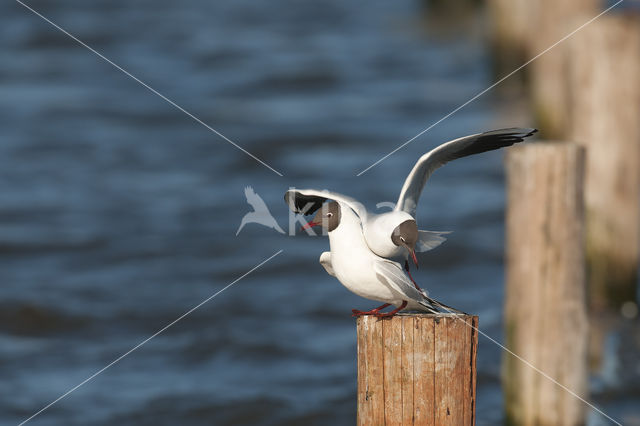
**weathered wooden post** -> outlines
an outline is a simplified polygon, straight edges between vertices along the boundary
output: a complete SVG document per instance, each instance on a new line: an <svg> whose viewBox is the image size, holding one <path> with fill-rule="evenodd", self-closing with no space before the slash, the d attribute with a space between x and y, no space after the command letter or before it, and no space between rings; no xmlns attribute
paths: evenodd
<svg viewBox="0 0 640 426"><path fill-rule="evenodd" d="M507 347L537 368L582 397L586 397L588 372L587 364L588 324L586 310L585 267L583 237L583 187L584 149L576 144L568 143L533 143L511 148L507 154L508 203L507 207L505 337ZM505 353L503 361L503 384L507 420L511 425L577 425L585 422L585 404L523 362Z"/></svg>
<svg viewBox="0 0 640 426"><path fill-rule="evenodd" d="M528 0L489 0L488 4L491 17L491 42L493 53L493 61L496 77L501 77L511 72L526 62L530 57L529 46L531 37L529 33L533 31L531 17L532 11L536 4ZM503 83L508 85L512 81L522 80L523 72L518 73Z"/></svg>
<svg viewBox="0 0 640 426"><path fill-rule="evenodd" d="M567 66L566 43L561 43L531 63L531 84L534 109L541 133L545 137L565 137L566 132L568 93L565 76L567 72ZM601 0L538 0L530 3L531 7L530 13L529 50L531 57L539 54L599 13ZM585 17L576 23L576 17Z"/></svg>
<svg viewBox="0 0 640 426"><path fill-rule="evenodd" d="M357 319L358 349L358 404L357 425L473 425L475 421L475 400L477 335L478 317L469 315L439 314L401 314L393 317L381 319L371 316L363 316Z"/></svg>
<svg viewBox="0 0 640 426"><path fill-rule="evenodd" d="M571 123L568 137L587 148L585 192L586 210L588 275L591 306L596 309L609 308L619 309L625 302L635 303L640 241L640 16L605 15L575 35L569 42L569 75Z"/></svg>

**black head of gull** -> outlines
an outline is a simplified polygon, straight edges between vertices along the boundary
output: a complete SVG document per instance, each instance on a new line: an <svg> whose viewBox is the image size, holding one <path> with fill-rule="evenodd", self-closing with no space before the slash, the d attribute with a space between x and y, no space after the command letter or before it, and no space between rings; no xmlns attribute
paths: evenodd
<svg viewBox="0 0 640 426"><path fill-rule="evenodd" d="M320 208L310 222L301 228L304 229L308 229L312 227L321 225L322 228L330 232L337 228L340 223L341 215L341 211L339 203L335 201L331 201Z"/></svg>
<svg viewBox="0 0 640 426"><path fill-rule="evenodd" d="M402 246L406 248L411 256L414 263L418 267L418 262L415 253L415 248L418 238L418 228L415 220L406 220L396 227L393 231L391 237L392 242L397 246Z"/></svg>

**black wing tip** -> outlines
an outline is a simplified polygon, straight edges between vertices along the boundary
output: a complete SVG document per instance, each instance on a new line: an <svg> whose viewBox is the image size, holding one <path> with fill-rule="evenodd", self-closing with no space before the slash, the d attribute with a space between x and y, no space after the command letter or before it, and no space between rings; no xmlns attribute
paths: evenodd
<svg viewBox="0 0 640 426"><path fill-rule="evenodd" d="M285 192L284 197L285 202L294 213L308 215L313 213L318 210L327 199L323 197L310 195L305 195L295 190L289 190Z"/></svg>
<svg viewBox="0 0 640 426"><path fill-rule="evenodd" d="M525 138L529 137L538 132L538 129L534 128L519 128L520 132L519 132L518 136L524 139Z"/></svg>
<svg viewBox="0 0 640 426"><path fill-rule="evenodd" d="M527 138L538 132L538 129L534 128L517 128L508 128L495 130L483 133L480 137L487 137L494 140L507 146L522 142Z"/></svg>
<svg viewBox="0 0 640 426"><path fill-rule="evenodd" d="M479 134L471 138L471 141L459 151L453 155L451 159L460 158L485 152L507 147L524 141L524 139L536 133L538 129L530 128L517 128L512 128L498 129Z"/></svg>
<svg viewBox="0 0 640 426"><path fill-rule="evenodd" d="M516 134L514 134L514 137L518 139L517 142L523 142L525 138L527 138L533 135L538 132L538 129L534 128L523 128Z"/></svg>
<svg viewBox="0 0 640 426"><path fill-rule="evenodd" d="M516 138L523 139L532 135L538 132L538 129L534 128L522 128L515 127L509 128L498 129L482 133L482 135L503 137L504 138Z"/></svg>

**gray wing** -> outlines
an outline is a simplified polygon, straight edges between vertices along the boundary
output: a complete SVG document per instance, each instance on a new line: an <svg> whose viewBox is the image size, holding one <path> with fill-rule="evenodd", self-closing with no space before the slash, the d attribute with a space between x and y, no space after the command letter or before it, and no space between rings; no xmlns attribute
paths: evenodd
<svg viewBox="0 0 640 426"><path fill-rule="evenodd" d="M293 189L286 192L284 198L287 204L293 212L308 215L312 214L316 211L321 208L322 204L328 199L344 203L350 207L360 218L364 222L367 217L367 211L363 204L351 197L329 191L309 189Z"/></svg>
<svg viewBox="0 0 640 426"><path fill-rule="evenodd" d="M434 299L429 297L427 293L418 291L410 280L403 271L399 263L381 259L380 261L374 262L374 270L378 275L382 282L387 285L393 290L403 295L405 299L411 299L416 302L430 312L437 313L438 308L444 310L445 313L450 313L465 314L465 313L442 303Z"/></svg>
<svg viewBox="0 0 640 426"><path fill-rule="evenodd" d="M414 166L404 183L395 209L409 213L414 216L419 198L427 180L435 170L449 162L456 159L509 146L522 141L536 132L536 129L528 128L508 128L467 136L447 142L437 147L421 157Z"/></svg>
<svg viewBox="0 0 640 426"><path fill-rule="evenodd" d="M437 247L443 243L446 239L446 237L442 236L451 233L451 231L433 231L419 230L418 232L419 234L415 249L417 253L418 252L425 252L433 249Z"/></svg>
<svg viewBox="0 0 640 426"><path fill-rule="evenodd" d="M374 262L374 270L380 280L394 291L400 294L405 298L411 299L418 302L423 300L426 295L416 289L416 288L404 272L399 263L380 258L380 259Z"/></svg>

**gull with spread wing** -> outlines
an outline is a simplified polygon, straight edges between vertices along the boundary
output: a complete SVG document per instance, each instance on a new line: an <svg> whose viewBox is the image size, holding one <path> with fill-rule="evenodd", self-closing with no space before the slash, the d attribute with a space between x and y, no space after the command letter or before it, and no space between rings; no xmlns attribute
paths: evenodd
<svg viewBox="0 0 640 426"><path fill-rule="evenodd" d="M508 128L471 135L450 141L437 147L421 157L414 166L404 183L394 210L380 214L372 214L358 201L348 196L328 191L311 189L286 191L285 200L294 212L307 215L317 212L327 200L333 200L327 205L336 206L343 217L348 210L348 225L340 227L341 219L332 227L326 221L336 220L336 213L329 211L327 218L321 210L309 223L308 227L322 225L329 233L331 252L322 253L320 261L330 275L337 277L347 288L363 297L395 305L400 309L405 308L423 310L420 298L427 297L410 275L408 258L410 255L417 267L416 251L422 252L435 248L444 241L446 232L424 231L418 229L415 217L418 201L426 182L435 170L452 160L513 145L534 134L538 130L527 128ZM408 293L400 283L412 282L417 294ZM376 259L365 272L359 269L366 265L357 265L360 261L373 262L369 259ZM374 285L370 282L382 279L388 284ZM409 274L408 279L403 272L399 262L404 262L405 271ZM350 240L356 241L353 251L349 252ZM393 288L381 299L384 288ZM368 294L364 288L369 286L375 294ZM378 315L381 307L368 312ZM359 274L373 274L368 280ZM433 299L429 299L429 309L433 309ZM406 299L396 300L401 293ZM356 278L361 278L360 284Z"/></svg>

